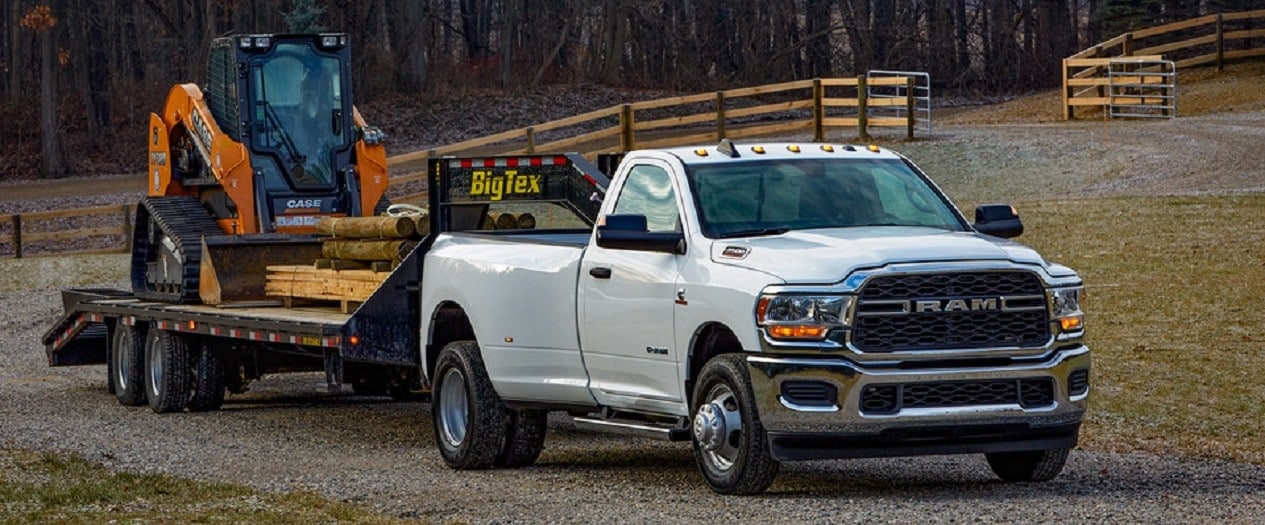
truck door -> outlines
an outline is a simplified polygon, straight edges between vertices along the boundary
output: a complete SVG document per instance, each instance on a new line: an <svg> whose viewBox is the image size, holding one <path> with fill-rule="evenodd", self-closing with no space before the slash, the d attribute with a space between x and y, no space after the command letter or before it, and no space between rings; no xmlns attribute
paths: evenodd
<svg viewBox="0 0 1265 525"><path fill-rule="evenodd" d="M681 255L632 250L602 248L591 242L580 267L580 335L584 361L590 376L592 393L599 402L607 406L680 411L684 400L677 367L678 357L674 342L675 287L683 259ZM644 161L631 169L617 194L613 213L645 215L650 232L671 232L681 230L679 194L666 164Z"/></svg>

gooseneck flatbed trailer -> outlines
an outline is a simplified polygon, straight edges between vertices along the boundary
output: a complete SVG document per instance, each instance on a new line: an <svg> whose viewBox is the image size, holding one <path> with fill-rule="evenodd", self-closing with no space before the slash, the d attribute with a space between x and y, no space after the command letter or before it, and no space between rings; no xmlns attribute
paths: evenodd
<svg viewBox="0 0 1265 525"><path fill-rule="evenodd" d="M350 384L355 392L406 398L425 391L424 379L420 377L421 333L418 299L424 256L438 232L480 229L490 210L507 204L555 209L578 224L591 226L599 204L590 197L603 191L608 180L596 166L577 154L499 158L436 159L430 165L430 188L448 188L452 178L465 180L464 189L471 189L470 178L488 181L483 189L476 183L467 202L451 204L446 201L450 191L431 191L431 208L446 210L430 217L430 231L357 309L345 313L337 306L284 306L268 300L214 306L202 304L177 304L142 298L130 291L111 289L70 289L62 292L65 315L42 337L50 366L109 364L109 389L126 405L141 405L148 399L156 412L218 409L224 390L241 393L248 383L267 374L298 371L323 371L331 389ZM514 180L522 180L520 191L515 193Z"/></svg>

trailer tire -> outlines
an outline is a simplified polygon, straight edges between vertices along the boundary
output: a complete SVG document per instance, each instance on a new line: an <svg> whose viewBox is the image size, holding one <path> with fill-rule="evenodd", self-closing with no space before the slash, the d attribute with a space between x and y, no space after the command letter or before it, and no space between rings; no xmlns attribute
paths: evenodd
<svg viewBox="0 0 1265 525"><path fill-rule="evenodd" d="M517 468L529 466L535 463L543 449L547 428L547 411L541 410L511 410L507 419L505 440L501 450L494 461L494 466L506 468Z"/></svg>
<svg viewBox="0 0 1265 525"><path fill-rule="evenodd" d="M1005 482L1042 482L1052 480L1061 472L1066 462L1070 449L1065 448L1047 450L991 453L985 453L986 460L995 474Z"/></svg>
<svg viewBox="0 0 1265 525"><path fill-rule="evenodd" d="M692 400L692 439L695 459L710 489L723 494L758 494L765 491L777 475L780 465L771 455L767 436L756 411L755 399L743 354L730 353L714 357L704 365L694 389Z"/></svg>
<svg viewBox="0 0 1265 525"><path fill-rule="evenodd" d="M121 323L116 323L111 343L108 370L113 393L121 405L128 406L139 406L145 404L146 400L144 372L145 352L145 331L141 327L125 325Z"/></svg>
<svg viewBox="0 0 1265 525"><path fill-rule="evenodd" d="M436 443L443 459L452 468L460 470L485 469L493 465L504 441L507 413L495 391L487 374L476 341L455 341L444 347L436 362L436 381L431 405Z"/></svg>
<svg viewBox="0 0 1265 525"><path fill-rule="evenodd" d="M192 394L188 404L189 411L194 412L218 410L222 406L225 396L226 375L223 354L217 346L207 341L199 341L192 344L195 349L191 370L193 375L192 382Z"/></svg>
<svg viewBox="0 0 1265 525"><path fill-rule="evenodd" d="M150 327L146 342L145 351L146 374L146 392L150 408L156 413L165 413L182 411L190 401L193 377L189 355L188 345L184 339L168 331Z"/></svg>

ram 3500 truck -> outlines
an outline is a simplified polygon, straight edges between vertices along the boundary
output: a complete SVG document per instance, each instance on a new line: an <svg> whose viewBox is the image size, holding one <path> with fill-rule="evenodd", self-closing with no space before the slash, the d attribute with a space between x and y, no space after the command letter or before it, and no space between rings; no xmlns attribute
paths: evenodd
<svg viewBox="0 0 1265 525"><path fill-rule="evenodd" d="M1077 438L1089 391L1090 350L1082 343L1081 280L1071 269L1047 261L1030 249L1002 238L1021 234L1022 225L1010 205L979 207L974 225L966 220L928 177L904 157L880 148L822 144L737 145L723 140L719 146L635 151L622 158L592 230L497 233L442 231L425 256L420 302L426 334L422 366L431 388L437 444L450 467L473 468L530 464L542 448L546 411L567 410L579 425L692 441L698 466L710 488L722 493L760 493L773 481L783 460L982 452L996 475L1007 481L1049 480L1058 474ZM532 180L473 169L444 176L440 221L479 200L484 186L531 190Z"/></svg>
<svg viewBox="0 0 1265 525"><path fill-rule="evenodd" d="M429 165L430 233L355 311L316 305L231 307L154 301L120 290L63 291L66 313L43 337L50 366L108 363L109 387L123 405L147 404L156 412L215 410L226 396L267 373L323 370L330 385L351 384L356 392L402 396L429 391L437 445L445 462L455 468L520 467L534 463L544 446L547 413L565 410L579 427L689 442L708 486L721 493L758 494L771 484L783 460L980 452L1004 480L1045 480L1057 476L1077 438L1089 391L1090 361L1079 304L1082 282L1069 268L1048 262L1030 249L1003 239L1022 233L1022 223L1009 205L981 206L970 224L917 166L889 150L832 144L735 144L724 140L717 146L639 151L589 161L575 154L433 159ZM539 229L485 231L489 216L531 212Z"/></svg>

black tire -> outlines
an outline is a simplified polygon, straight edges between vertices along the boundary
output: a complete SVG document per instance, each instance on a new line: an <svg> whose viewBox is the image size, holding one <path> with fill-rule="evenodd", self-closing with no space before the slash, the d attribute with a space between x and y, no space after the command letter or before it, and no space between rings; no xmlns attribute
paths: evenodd
<svg viewBox="0 0 1265 525"><path fill-rule="evenodd" d="M213 344L207 341L190 342L186 341L187 345L196 349L193 356L191 370L193 375L192 380L192 394L188 403L188 409L193 412L210 411L218 410L222 405L225 398L226 381L225 362L222 352Z"/></svg>
<svg viewBox="0 0 1265 525"><path fill-rule="evenodd" d="M113 393L121 405L128 406L139 406L145 404L146 398L144 379L145 345L145 331L142 327L124 325L120 322L116 324L111 342L110 353L107 366Z"/></svg>
<svg viewBox="0 0 1265 525"><path fill-rule="evenodd" d="M518 468L533 465L536 461L543 449L547 430L547 411L541 410L511 410L507 419L505 440L500 451L494 461L494 466L506 468Z"/></svg>
<svg viewBox="0 0 1265 525"><path fill-rule="evenodd" d="M1070 449L1065 448L1035 451L991 453L984 454L988 463L995 474L1004 481L1011 482L1042 482L1051 480L1059 475L1066 462Z"/></svg>
<svg viewBox="0 0 1265 525"><path fill-rule="evenodd" d="M146 393L150 408L156 413L165 413L182 411L190 401L193 377L187 343L183 338L164 330L151 326L146 341L145 377Z"/></svg>
<svg viewBox="0 0 1265 525"><path fill-rule="evenodd" d="M703 477L711 489L722 494L758 494L765 491L777 475L781 464L770 453L767 435L759 419L747 368L742 354L723 354L713 358L704 365L694 388L691 411L693 415L692 438L695 458Z"/></svg>
<svg viewBox="0 0 1265 525"><path fill-rule="evenodd" d="M448 344L441 352L436 363L436 379L431 406L437 446L446 464L457 470L483 469L492 467L505 438L507 414L489 379L476 343L472 341L458 341Z"/></svg>

